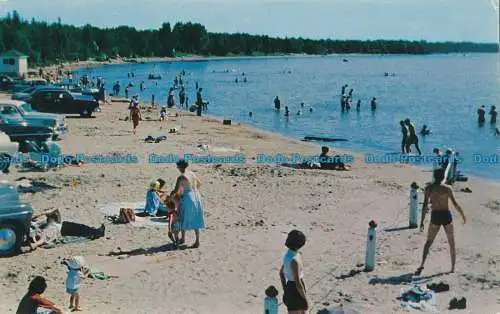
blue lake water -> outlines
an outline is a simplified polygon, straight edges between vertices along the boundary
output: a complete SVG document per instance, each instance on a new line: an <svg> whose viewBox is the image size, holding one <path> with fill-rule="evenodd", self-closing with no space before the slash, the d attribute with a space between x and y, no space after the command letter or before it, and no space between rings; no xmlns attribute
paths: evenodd
<svg viewBox="0 0 500 314"><path fill-rule="evenodd" d="M479 105L485 105L487 113L492 105L500 105L500 54L452 55L400 56L348 56L265 58L192 62L173 62L127 65L114 65L91 69L82 69L78 73L104 77L108 91L117 79L122 83L122 92L128 82L127 73L134 72L136 77L130 80L135 83L129 94L139 93L143 100L150 102L152 93L160 103L166 103L168 92L173 80L183 69L187 72L185 81L190 104L195 101L195 81L203 88L203 97L210 102L207 113L297 138L309 135L345 138L348 142L336 142L331 147L380 155L399 152L401 140L399 121L410 117L418 132L425 123L433 133L425 138L419 136L421 149L425 155L431 155L434 147L454 147L460 154L463 160L460 170L466 174L496 180L500 179L500 137L494 135L494 126L489 124L489 114L483 127L478 127L476 111ZM340 106L340 89L345 84L354 89L353 98L353 111L342 114ZM497 161L477 163L474 159L473 154L499 155ZM273 99L277 94L281 100L282 112L277 114L273 109ZM377 111L373 114L369 108L371 97L377 97ZM146 80L149 73L161 74L164 79L157 81ZM288 119L284 117L284 106L289 106L291 115ZM138 84L145 80L146 91L140 93ZM355 106L358 99L362 100L361 111L356 113ZM385 77L384 72L394 72L396 76ZM242 83L242 71L249 82ZM295 115L299 109L303 110L302 116ZM305 102L305 108L299 108L301 102ZM249 117L248 111L253 111L253 117ZM343 62L342 58L347 58L350 62ZM241 83L234 83L237 77Z"/></svg>

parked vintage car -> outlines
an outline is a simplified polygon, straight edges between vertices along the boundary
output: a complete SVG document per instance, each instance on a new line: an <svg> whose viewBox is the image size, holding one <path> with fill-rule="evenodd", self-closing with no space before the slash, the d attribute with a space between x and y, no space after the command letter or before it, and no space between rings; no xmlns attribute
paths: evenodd
<svg viewBox="0 0 500 314"><path fill-rule="evenodd" d="M33 216L33 207L29 204L21 203L16 187L5 182L1 182L0 185L0 257L11 256L18 253L23 243L25 243L28 237L31 224L31 220Z"/></svg>
<svg viewBox="0 0 500 314"><path fill-rule="evenodd" d="M19 122L26 121L30 123L45 126L52 128L55 136L54 139L59 138L62 134L66 133L67 129L65 122L65 117L61 115L47 113L43 113L35 111L30 104L22 101L10 100L0 100L0 117L4 118L8 122Z"/></svg>
<svg viewBox="0 0 500 314"><path fill-rule="evenodd" d="M6 75L0 75L0 90L13 90L15 84L14 79Z"/></svg>
<svg viewBox="0 0 500 314"><path fill-rule="evenodd" d="M39 78L35 78L37 79L28 79L20 81L14 85L13 92L16 93L24 90L27 88L31 87L44 86L49 84L45 79Z"/></svg>
<svg viewBox="0 0 500 314"><path fill-rule="evenodd" d="M0 171L5 173L9 171L8 170L11 164L12 158L18 153L19 147L19 143L11 141L10 137L4 132L0 132Z"/></svg>
<svg viewBox="0 0 500 314"><path fill-rule="evenodd" d="M75 94L61 88L45 88L37 89L26 102L30 103L33 109L40 112L44 112L66 114L79 114L85 117L91 117L92 113L99 110L99 104L92 96Z"/></svg>
<svg viewBox="0 0 500 314"><path fill-rule="evenodd" d="M40 141L45 141L54 137L54 132L52 128L45 126L38 125L30 123L26 121L20 122L10 122L0 116L0 131L4 132L10 137L11 141L18 142L27 140Z"/></svg>
<svg viewBox="0 0 500 314"><path fill-rule="evenodd" d="M12 100L25 100L30 98L32 93L40 87L38 86L33 86L25 89L20 92L18 92L14 93L11 97Z"/></svg>

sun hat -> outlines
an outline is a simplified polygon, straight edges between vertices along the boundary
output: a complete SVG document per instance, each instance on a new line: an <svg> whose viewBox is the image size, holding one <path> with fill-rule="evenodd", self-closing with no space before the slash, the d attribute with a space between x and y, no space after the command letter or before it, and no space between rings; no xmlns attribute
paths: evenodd
<svg viewBox="0 0 500 314"><path fill-rule="evenodd" d="M71 269L78 270L84 267L85 267L85 261L83 257L81 256L74 256L69 259L68 259L66 263L69 268Z"/></svg>
<svg viewBox="0 0 500 314"><path fill-rule="evenodd" d="M158 181L154 181L150 183L150 189L157 190L160 188L160 183Z"/></svg>

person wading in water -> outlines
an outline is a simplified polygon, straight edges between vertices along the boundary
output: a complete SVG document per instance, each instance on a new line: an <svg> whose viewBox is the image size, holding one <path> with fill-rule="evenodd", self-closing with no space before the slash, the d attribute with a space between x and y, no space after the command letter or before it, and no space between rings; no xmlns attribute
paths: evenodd
<svg viewBox="0 0 500 314"><path fill-rule="evenodd" d="M455 271L456 252L455 247L454 232L454 228L452 220L452 215L449 206L448 201L451 200L452 204L462 217L464 225L466 222L466 218L464 212L457 202L450 187L446 185L442 184L445 174L445 169L434 169L434 182L426 187L424 202L422 208L420 231L424 231L424 222L425 216L428 211L428 207L429 201L432 205L431 218L426 242L424 246L422 261L415 273L416 276L419 276L424 268L424 264L428 255L431 246L442 225L444 229L448 240L450 249L451 265L451 274Z"/></svg>
<svg viewBox="0 0 500 314"><path fill-rule="evenodd" d="M403 120L400 121L402 136L401 151L403 154L407 153L406 148L405 150L408 137L408 129L405 124Z"/></svg>
<svg viewBox="0 0 500 314"><path fill-rule="evenodd" d="M409 133L409 135L406 144L406 152L410 154L411 150L410 148L412 144L414 144L417 150L419 155L421 155L421 151L418 144L418 137L416 134L415 127L408 118L404 122L408 129Z"/></svg>

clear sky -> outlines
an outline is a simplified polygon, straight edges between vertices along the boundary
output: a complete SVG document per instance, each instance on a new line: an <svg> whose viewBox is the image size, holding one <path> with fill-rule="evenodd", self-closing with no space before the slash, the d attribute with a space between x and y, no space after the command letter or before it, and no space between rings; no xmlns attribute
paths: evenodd
<svg viewBox="0 0 500 314"><path fill-rule="evenodd" d="M59 16L63 23L81 25L109 26L128 25L143 29L157 28L164 22L190 21L202 23L210 32L244 32L254 34L266 34L271 36L346 39L403 39L437 41L451 40L456 41L497 42L499 19L491 0L174 0L5 0L0 0L0 9L2 14L16 10L24 17L50 21L56 21Z"/></svg>

